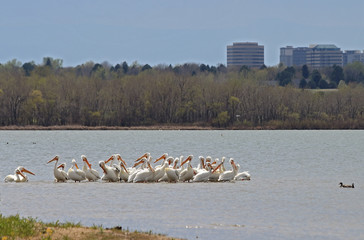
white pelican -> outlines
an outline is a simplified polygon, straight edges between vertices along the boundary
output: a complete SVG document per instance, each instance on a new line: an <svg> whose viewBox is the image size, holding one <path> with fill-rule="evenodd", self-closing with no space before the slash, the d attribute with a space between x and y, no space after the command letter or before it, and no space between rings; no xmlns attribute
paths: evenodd
<svg viewBox="0 0 364 240"><path fill-rule="evenodd" d="M145 161L147 166L148 167L138 172L133 180L134 183L147 182L153 181L154 177L155 170L151 167L150 162L151 158L150 157L150 155L148 159L143 158L143 161Z"/></svg>
<svg viewBox="0 0 364 240"><path fill-rule="evenodd" d="M251 176L249 172L247 171L242 171L244 172L237 173L235 177L234 176L234 180L250 180L251 178ZM238 164L236 164L238 170L240 169L240 165Z"/></svg>
<svg viewBox="0 0 364 240"><path fill-rule="evenodd" d="M75 181L75 182L79 181L80 182L86 179L86 175L85 172L80 169L79 168L77 164L75 159L72 159L72 165L69 169L67 173L68 173L68 175L69 179ZM74 169L75 168L77 169Z"/></svg>
<svg viewBox="0 0 364 240"><path fill-rule="evenodd" d="M168 163L167 168L169 165L169 168L173 168L173 165L170 165L173 163L174 159L172 156L170 156L165 160L165 164L166 162ZM165 182L169 181L168 177L166 173L164 173L164 175L157 181L161 182Z"/></svg>
<svg viewBox="0 0 364 240"><path fill-rule="evenodd" d="M235 163L233 158L230 158L230 163L232 167L232 170L226 171L220 174L218 181L232 181L236 175L238 171L238 168ZM217 169L216 167L214 171Z"/></svg>
<svg viewBox="0 0 364 240"><path fill-rule="evenodd" d="M208 181L210 176L212 172L210 171L212 171L212 167L211 163L208 163L207 165L207 169L209 169L205 171L201 171L194 176L193 181L194 182L206 182Z"/></svg>
<svg viewBox="0 0 364 240"><path fill-rule="evenodd" d="M25 172L30 174L35 175L35 174L30 171L26 169L22 166L18 166L18 168L17 169L23 174L19 176L21 182L27 182L28 180L28 178L26 174L25 173Z"/></svg>
<svg viewBox="0 0 364 240"><path fill-rule="evenodd" d="M126 165L125 161L121 158L120 154L116 154L116 158L120 163L120 169L119 176L120 180L122 180L126 182L128 181L129 173L126 167Z"/></svg>
<svg viewBox="0 0 364 240"><path fill-rule="evenodd" d="M88 161L86 156L85 155L81 155L81 159L83 160L84 164L82 169L85 173L86 174L86 178L90 181L96 181L101 178L100 177L99 173L94 169L92 169L91 165Z"/></svg>
<svg viewBox="0 0 364 240"><path fill-rule="evenodd" d="M243 171L245 172L241 172L237 174L234 178L234 180L243 180L241 181L246 180L250 180L251 178L251 176L249 172L247 171Z"/></svg>
<svg viewBox="0 0 364 240"><path fill-rule="evenodd" d="M205 160L206 159L202 156L199 156L199 160L200 162L196 168L194 168L194 171L195 175L201 172L205 172L206 171L206 167L204 162Z"/></svg>
<svg viewBox="0 0 364 240"><path fill-rule="evenodd" d="M179 181L186 182L184 181L188 181L188 182L193 179L194 175L194 171L191 165L191 160L192 162L193 155L189 155L181 164L182 167L186 162L187 164L187 168L181 171L179 175Z"/></svg>
<svg viewBox="0 0 364 240"><path fill-rule="evenodd" d="M103 175L101 179L105 181L114 182L116 182L120 180L119 177L119 172L120 172L119 168L116 168L115 165L117 164L115 164L112 166L107 166L105 163L105 161L99 161L99 165L102 169L104 174Z"/></svg>
<svg viewBox="0 0 364 240"><path fill-rule="evenodd" d="M59 157L57 154L55 157L47 162L47 164L53 161L55 161L54 169L54 173L55 181L58 182L66 182L68 179L68 174L63 170L58 168L65 168L65 164L62 165L62 164L57 167L58 162L59 158Z"/></svg>
<svg viewBox="0 0 364 240"><path fill-rule="evenodd" d="M159 167L156 167L155 170L153 181L156 182L157 182L166 174L165 170L169 165L168 161L164 161L163 165Z"/></svg>
<svg viewBox="0 0 364 240"><path fill-rule="evenodd" d="M168 178L168 181L171 182L177 182L179 179L179 171L177 166L180 159L181 158L175 158L173 166L173 168L168 167L168 168L165 169L166 174Z"/></svg>
<svg viewBox="0 0 364 240"><path fill-rule="evenodd" d="M14 175L7 175L4 179L5 182L22 182L20 177L25 178L25 177L19 169L17 169L14 171Z"/></svg>

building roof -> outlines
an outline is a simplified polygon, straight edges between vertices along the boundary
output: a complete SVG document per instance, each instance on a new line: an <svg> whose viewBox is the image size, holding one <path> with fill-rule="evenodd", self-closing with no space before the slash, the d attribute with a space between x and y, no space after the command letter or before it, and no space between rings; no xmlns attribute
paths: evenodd
<svg viewBox="0 0 364 240"><path fill-rule="evenodd" d="M316 49L323 49L327 50L331 49L335 50L334 49L336 50L341 48L336 47L336 45L332 44L314 44L309 46L311 47L309 48Z"/></svg>

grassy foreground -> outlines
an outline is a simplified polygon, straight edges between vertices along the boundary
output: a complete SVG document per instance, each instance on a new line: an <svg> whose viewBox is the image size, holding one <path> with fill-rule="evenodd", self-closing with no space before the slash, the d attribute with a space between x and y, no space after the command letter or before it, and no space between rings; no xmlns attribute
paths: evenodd
<svg viewBox="0 0 364 240"><path fill-rule="evenodd" d="M104 240L124 239L129 240L133 239L148 240L160 240L175 239L159 234L154 234L151 232L145 233L136 231L132 232L122 230L121 227L117 227L110 229L106 229L100 226L86 227L81 226L81 224L76 224L67 222L65 223L59 223L58 221L54 223L44 223L31 218L22 218L18 215L5 217L0 213L0 234L1 240L20 239L37 239L52 240L50 239L59 240L71 240L75 239L80 240Z"/></svg>

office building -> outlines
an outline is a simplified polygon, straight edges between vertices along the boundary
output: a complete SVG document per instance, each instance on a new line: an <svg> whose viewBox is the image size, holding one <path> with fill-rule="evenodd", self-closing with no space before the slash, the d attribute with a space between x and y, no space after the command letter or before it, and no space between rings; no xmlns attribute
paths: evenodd
<svg viewBox="0 0 364 240"><path fill-rule="evenodd" d="M307 47L300 47L294 48L291 46L286 46L288 47L284 47L280 48L280 63L284 64L284 65L289 67L292 66L301 66L307 63L306 62Z"/></svg>
<svg viewBox="0 0 364 240"><path fill-rule="evenodd" d="M360 62L364 63L364 52L362 52L359 50L346 50L343 55L343 64L344 66L348 64L356 62Z"/></svg>
<svg viewBox="0 0 364 240"><path fill-rule="evenodd" d="M331 66L335 65L339 66L343 66L343 53L339 48L332 44L317 44L315 45L310 45L310 46L307 51L306 58L307 65L313 68L331 67Z"/></svg>
<svg viewBox="0 0 364 240"><path fill-rule="evenodd" d="M259 68L263 66L264 64L264 46L260 45L257 44L259 43L251 42L236 42L238 43L233 43L233 45L228 45L227 48L227 65L228 67L235 66L245 66L253 68Z"/></svg>
<svg viewBox="0 0 364 240"><path fill-rule="evenodd" d="M334 65L343 66L343 53L339 48L334 45L330 44L318 44L314 45L310 45L309 47L299 47L295 48L291 46L284 47L280 49L280 62L287 66L301 66L305 64L313 68L330 67Z"/></svg>

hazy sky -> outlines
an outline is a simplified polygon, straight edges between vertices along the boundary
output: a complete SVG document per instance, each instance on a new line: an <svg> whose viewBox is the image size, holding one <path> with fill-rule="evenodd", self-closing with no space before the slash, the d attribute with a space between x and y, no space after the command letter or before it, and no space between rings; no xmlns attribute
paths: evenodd
<svg viewBox="0 0 364 240"><path fill-rule="evenodd" d="M285 0L119 0L96 1L92 0L61 0L57 1L47 0L6 0L0 2L0 63L4 63L15 58L21 62L34 61L38 64L47 56L64 60L64 66L75 66L89 61L98 62L108 61L112 64L137 61L141 64L182 64L188 62L216 65L220 63L226 64L226 46L236 42L254 41L265 46L265 64L271 66L279 63L279 48L287 45L304 46L314 43L326 43L335 44L343 50L354 49L364 50L364 0L307 0L303 1Z"/></svg>

